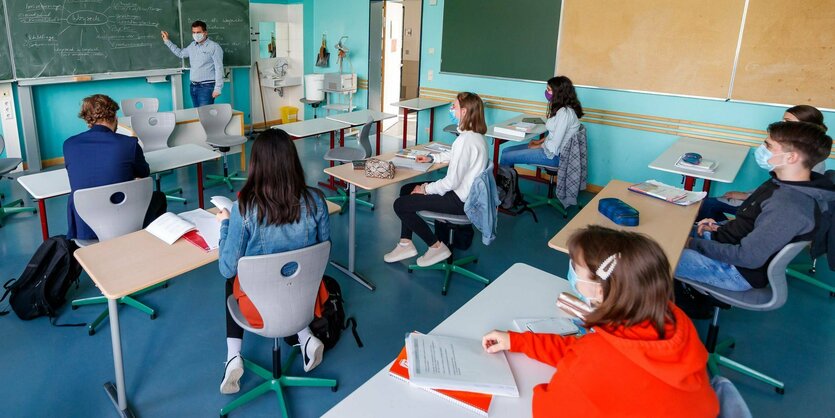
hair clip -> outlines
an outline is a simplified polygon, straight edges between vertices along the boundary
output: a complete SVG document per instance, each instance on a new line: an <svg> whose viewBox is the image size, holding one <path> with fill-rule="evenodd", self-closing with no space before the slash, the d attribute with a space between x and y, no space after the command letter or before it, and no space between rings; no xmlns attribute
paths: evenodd
<svg viewBox="0 0 835 418"><path fill-rule="evenodd" d="M610 256L605 260L604 260L596 271L596 275L603 280L607 280L611 275L616 267L618 258L620 257L619 252Z"/></svg>

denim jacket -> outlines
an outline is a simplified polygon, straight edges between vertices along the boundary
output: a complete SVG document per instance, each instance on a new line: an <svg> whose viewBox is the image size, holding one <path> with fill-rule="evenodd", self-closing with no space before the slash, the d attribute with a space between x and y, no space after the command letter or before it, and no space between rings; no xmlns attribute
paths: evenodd
<svg viewBox="0 0 835 418"><path fill-rule="evenodd" d="M300 202L301 211L300 220L292 224L268 225L257 221L257 208L253 207L248 210L246 216L242 216L238 204L233 205L229 219L223 221L221 225L219 247L219 258L218 262L220 273L226 278L231 278L237 276L237 264L240 257L279 253L307 247L330 239L329 222L329 215L323 195L317 189L308 189L311 193L315 207L312 213L308 209L303 197Z"/></svg>
<svg viewBox="0 0 835 418"><path fill-rule="evenodd" d="M500 202L493 172L494 164L490 161L486 169L474 180L467 198L464 205L464 212L473 225L481 232L483 245L488 245L496 238L497 216L497 209Z"/></svg>

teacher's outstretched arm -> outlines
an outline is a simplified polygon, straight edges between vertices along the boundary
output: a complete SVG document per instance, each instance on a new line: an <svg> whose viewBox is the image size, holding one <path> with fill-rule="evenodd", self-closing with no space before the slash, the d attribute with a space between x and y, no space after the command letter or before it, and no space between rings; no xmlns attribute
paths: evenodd
<svg viewBox="0 0 835 418"><path fill-rule="evenodd" d="M169 33L165 31L161 31L161 36L164 43L171 51L175 55L180 58L186 58L189 56L187 48L181 49L174 44L169 38Z"/></svg>

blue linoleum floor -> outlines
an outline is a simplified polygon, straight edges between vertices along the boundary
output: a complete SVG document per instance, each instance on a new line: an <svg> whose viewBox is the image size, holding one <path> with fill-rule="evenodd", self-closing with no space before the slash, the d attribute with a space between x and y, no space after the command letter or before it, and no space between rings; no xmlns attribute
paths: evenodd
<svg viewBox="0 0 835 418"><path fill-rule="evenodd" d="M405 331L429 331L481 290L483 285L455 277L446 296L440 296L441 277L438 272L416 272L408 275L404 264L385 265L381 258L399 238L399 223L390 207L400 188L393 186L374 192L375 211L358 208L357 270L379 285L373 294L330 267L327 273L341 281L348 312L357 318L365 348L358 348L348 332L334 349L326 353L325 360L311 375L338 378L340 390L295 388L288 391L289 406L292 417L318 417L373 375L399 352ZM153 321L134 309L122 308L120 312L128 394L131 406L142 417L212 417L233 397L219 394L218 387L225 361L225 345L223 281L214 263L173 280L168 288L154 291L139 299L159 310L159 317ZM788 303L779 311L763 313L736 310L722 313L722 334L735 336L738 344L730 357L783 380L788 387L782 397L761 383L727 372L749 404L755 417L798 417L831 416L835 405L832 387L835 374L835 301L825 292L793 280ZM0 417L103 417L117 416L101 385L114 377L109 330L106 323L95 336L88 336L84 328L55 328L44 318L24 323L13 314L0 318L0 372L2 377ZM548 248L546 242L567 222L549 208L538 209L539 224L528 215L513 217L500 215L497 242L486 248L477 240L469 252L481 256L473 270L493 280L515 262L524 262L563 277L567 267L567 256ZM36 214L10 217L0 232L0 280L19 275L40 241L40 227ZM296 141L311 185L323 178L321 156L327 148L327 138ZM164 186L183 185L190 204L169 203L169 209L176 212L196 208L195 173L193 167L164 178ZM332 216L332 259L346 260L348 214ZM234 412L232 416L259 417L279 415L276 397L266 395ZM272 341L247 334L242 355L268 367ZM47 202L52 235L65 232L66 198L56 198ZM91 321L105 305L63 311L60 322ZM70 298L99 295L86 274L82 274L80 287L71 291ZM3 180L0 189L8 198L27 196L18 184ZM242 381L244 391L257 385L261 380L247 373ZM218 186L205 192L207 197L217 194L232 195ZM393 149L401 140L384 138L385 147ZM525 185L524 189L544 193L544 185ZM823 267L818 274L834 283L833 275ZM303 374L298 359L290 371ZM704 332L707 323L699 320L697 327ZM219 167L207 163L206 173Z"/></svg>

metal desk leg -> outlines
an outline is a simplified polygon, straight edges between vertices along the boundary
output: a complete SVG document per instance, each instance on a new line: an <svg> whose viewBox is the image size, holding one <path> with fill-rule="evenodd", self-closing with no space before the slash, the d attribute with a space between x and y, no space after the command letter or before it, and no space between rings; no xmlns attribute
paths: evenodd
<svg viewBox="0 0 835 418"><path fill-rule="evenodd" d="M684 176L684 189L688 191L692 191L695 184L695 178L690 176Z"/></svg>
<svg viewBox="0 0 835 418"><path fill-rule="evenodd" d="M499 167L499 158L500 146L504 141L498 138L493 138L493 154L494 172L494 176L497 176Z"/></svg>
<svg viewBox="0 0 835 418"><path fill-rule="evenodd" d="M709 195L711 183L711 180L705 179L703 181L703 186L702 190L707 193Z"/></svg>
<svg viewBox="0 0 835 418"><path fill-rule="evenodd" d="M381 120L376 122L376 142L375 155L379 155L381 152L381 138L382 128L381 124Z"/></svg>
<svg viewBox="0 0 835 418"><path fill-rule="evenodd" d="M353 184L349 184L349 206L348 257L348 268L333 261L330 262L333 266L351 278L372 291L376 289L375 285L355 272L355 255L356 215L356 186Z"/></svg>
<svg viewBox="0 0 835 418"><path fill-rule="evenodd" d="M431 142L433 141L434 121L434 109L436 108L430 108L430 117L429 134L428 141Z"/></svg>
<svg viewBox="0 0 835 418"><path fill-rule="evenodd" d="M408 119L409 109L405 108L403 108L403 114L404 118L403 123L403 129L402 148L406 148L407 146L407 134L408 130L407 129Z"/></svg>
<svg viewBox="0 0 835 418"><path fill-rule="evenodd" d="M40 199L36 201L38 202L39 214L41 224L42 232L42 237L45 242L49 237L48 223L47 218L47 214L45 204L45 199Z"/></svg>
<svg viewBox="0 0 835 418"><path fill-rule="evenodd" d="M125 390L125 383L121 344L120 328L118 314L118 301L115 299L108 299L108 306L114 364L116 383L108 382L104 383L104 389L119 412L121 417L134 417L133 412L128 408Z"/></svg>
<svg viewBox="0 0 835 418"><path fill-rule="evenodd" d="M203 169L202 162L198 163L197 162L198 194L198 202L199 208L204 209L204 202L203 179Z"/></svg>
<svg viewBox="0 0 835 418"><path fill-rule="evenodd" d="M322 187L335 191L337 190L334 177L329 175L329 180L326 182L317 182ZM330 135L330 149L334 149L335 145L335 132L331 130ZM329 161L330 167L334 167L334 161ZM341 134L344 139L344 131L340 130Z"/></svg>

